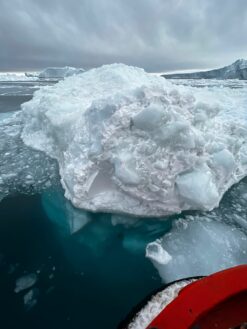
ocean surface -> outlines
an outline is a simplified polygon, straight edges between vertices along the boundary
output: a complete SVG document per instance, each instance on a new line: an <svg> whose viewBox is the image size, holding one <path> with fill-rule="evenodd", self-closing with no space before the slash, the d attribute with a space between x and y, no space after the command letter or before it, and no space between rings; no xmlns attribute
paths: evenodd
<svg viewBox="0 0 247 329"><path fill-rule="evenodd" d="M196 218L205 217L214 220L225 218L228 225L233 229L237 228L245 232L247 223L246 212L246 184L245 179L226 193L218 209L209 214L194 212L169 217L164 220L151 219L139 220L127 217L121 218L104 213L94 214L84 212L85 222L77 232L75 228L77 216L81 217L82 211L74 209L64 198L61 186L58 184L39 194L14 194L3 199L0 204L0 329L45 329L116 329L118 325L140 301L163 284L158 272L152 264L145 256L146 245L169 232L174 222L187 216ZM51 85L53 81L20 80L0 81L0 120L19 110L22 103L31 99L34 91L45 85ZM247 91L247 83L242 81L215 81L175 80L176 84L188 85L194 88L214 88ZM34 277L33 283L29 284Z"/></svg>

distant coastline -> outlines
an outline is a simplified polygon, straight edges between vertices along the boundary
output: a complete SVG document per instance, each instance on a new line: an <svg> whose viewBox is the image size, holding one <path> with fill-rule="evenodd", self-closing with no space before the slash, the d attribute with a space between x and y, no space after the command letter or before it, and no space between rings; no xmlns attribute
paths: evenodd
<svg viewBox="0 0 247 329"><path fill-rule="evenodd" d="M234 79L247 80L247 60L241 59L240 59L229 65L222 68L210 70L193 72L186 72L170 73L162 74L163 77L170 79Z"/></svg>

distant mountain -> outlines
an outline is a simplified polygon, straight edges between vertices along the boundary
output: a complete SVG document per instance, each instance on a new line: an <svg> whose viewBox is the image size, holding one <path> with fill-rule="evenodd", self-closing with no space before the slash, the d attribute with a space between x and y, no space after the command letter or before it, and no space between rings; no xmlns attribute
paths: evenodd
<svg viewBox="0 0 247 329"><path fill-rule="evenodd" d="M241 59L239 59L232 64L228 66L223 67L223 68L206 71L189 73L183 73L167 74L161 75L166 78L179 79L234 79L247 80L247 60Z"/></svg>

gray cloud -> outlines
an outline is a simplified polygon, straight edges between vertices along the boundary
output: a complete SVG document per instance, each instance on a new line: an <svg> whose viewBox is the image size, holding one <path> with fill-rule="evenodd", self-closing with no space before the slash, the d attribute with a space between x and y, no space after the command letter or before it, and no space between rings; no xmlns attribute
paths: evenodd
<svg viewBox="0 0 247 329"><path fill-rule="evenodd" d="M37 69L52 65L72 65L86 68L114 62L122 62L143 67L149 71L158 71L175 69L198 68L219 66L230 63L240 57L247 57L246 33L247 29L247 0L96 0L0 0L0 70L21 69Z"/></svg>

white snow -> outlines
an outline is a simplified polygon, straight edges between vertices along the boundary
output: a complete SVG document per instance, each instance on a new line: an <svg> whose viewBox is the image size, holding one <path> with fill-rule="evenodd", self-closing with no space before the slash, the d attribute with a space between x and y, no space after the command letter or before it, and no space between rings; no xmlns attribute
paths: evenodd
<svg viewBox="0 0 247 329"><path fill-rule="evenodd" d="M84 69L81 68L79 69L72 67L67 66L65 67L50 67L45 69L41 72L39 73L38 77L41 79L60 79L74 75L79 74L84 72Z"/></svg>
<svg viewBox="0 0 247 329"><path fill-rule="evenodd" d="M245 101L234 91L218 89L214 90L176 86L161 77L150 75L141 69L120 64L103 66L66 79L53 86L45 87L35 93L34 98L22 106L21 118L24 123L22 137L25 144L44 152L58 161L62 184L65 190L65 196L77 207L93 211L100 211L122 213L148 217L153 216L157 217L190 209L210 210L217 206L224 192L246 175L247 169L247 152L246 139L247 135Z"/></svg>
<svg viewBox="0 0 247 329"><path fill-rule="evenodd" d="M247 263L247 236L238 228L223 223L212 221L208 218L203 218L183 219L175 223L173 229L161 239L151 243L147 246L146 255L152 262L157 269L164 282L171 282L183 278L208 275L217 271L238 265ZM171 256L167 260L167 254Z"/></svg>

